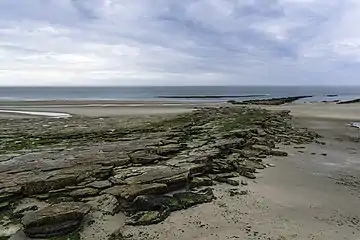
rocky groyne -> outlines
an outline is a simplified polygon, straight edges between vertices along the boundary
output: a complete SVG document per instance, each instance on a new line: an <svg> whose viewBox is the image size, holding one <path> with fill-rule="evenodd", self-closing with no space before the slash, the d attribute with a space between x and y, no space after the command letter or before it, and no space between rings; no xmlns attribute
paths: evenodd
<svg viewBox="0 0 360 240"><path fill-rule="evenodd" d="M228 103L234 104L253 105L281 105L294 102L300 99L309 98L313 96L295 96L293 97L276 98L264 99L257 99L242 101L238 102L233 100L228 101Z"/></svg>

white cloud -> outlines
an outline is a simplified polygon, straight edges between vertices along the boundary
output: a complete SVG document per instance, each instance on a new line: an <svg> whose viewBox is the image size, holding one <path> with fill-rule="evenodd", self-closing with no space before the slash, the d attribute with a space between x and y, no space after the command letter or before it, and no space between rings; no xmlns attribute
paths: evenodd
<svg viewBox="0 0 360 240"><path fill-rule="evenodd" d="M356 27L360 19L360 2L352 0L202 0L195 1L139 0L130 1L120 0L66 0L58 1L26 0L20 1L2 0L0 4L0 85L174 85L273 84L337 84L337 79L347 77L341 84L357 84L356 75L360 74L360 31Z"/></svg>

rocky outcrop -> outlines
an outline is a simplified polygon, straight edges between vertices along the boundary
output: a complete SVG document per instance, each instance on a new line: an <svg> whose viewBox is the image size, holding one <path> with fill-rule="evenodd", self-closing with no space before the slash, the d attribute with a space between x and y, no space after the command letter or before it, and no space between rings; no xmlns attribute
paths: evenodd
<svg viewBox="0 0 360 240"><path fill-rule="evenodd" d="M282 144L302 144L314 141L319 136L314 132L292 127L289 112L283 111L268 111L237 106L233 108L203 108L190 113L135 125L130 123L119 125L120 120L116 118L97 119L87 118L76 118L56 121L45 119L34 119L29 122L15 121L0 121L3 137L0 149L0 211L10 211L22 199L31 197L48 204L59 203L47 208L25 208L11 214L16 220L24 215L24 230L30 236L47 236L58 235L74 230L79 224L89 208L73 201L80 201L88 203L94 211L100 211L101 215L114 214L122 210L129 218L128 223L134 225L154 224L165 219L171 212L191 207L195 205L212 201L214 197L211 189L197 190L215 184L228 184L235 186L248 184L240 176L252 179L256 178L256 172L269 166L265 159L272 156L280 157L288 154L277 147ZM242 195L233 191L232 195ZM45 124L46 128L37 127ZM32 221L26 220L31 215Z"/></svg>
<svg viewBox="0 0 360 240"><path fill-rule="evenodd" d="M65 234L73 231L79 227L84 216L90 211L90 207L85 204L72 202L74 203L64 203L52 205L38 211L26 214L22 220L22 224L26 235L31 238L46 238Z"/></svg>

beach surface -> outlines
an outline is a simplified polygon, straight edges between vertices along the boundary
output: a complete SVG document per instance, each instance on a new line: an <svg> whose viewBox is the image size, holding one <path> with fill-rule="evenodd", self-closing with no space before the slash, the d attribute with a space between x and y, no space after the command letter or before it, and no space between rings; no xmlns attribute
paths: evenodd
<svg viewBox="0 0 360 240"><path fill-rule="evenodd" d="M205 107L220 106L224 103L189 102L165 101L109 101L105 100L101 101L62 101L0 101L0 118L10 118L8 117L24 118L38 116L47 116L47 113L65 113L73 115L90 117L123 116L167 114L177 114L191 111L195 108L200 107ZM39 114L32 114L31 112L43 113L43 115Z"/></svg>
<svg viewBox="0 0 360 240"><path fill-rule="evenodd" d="M81 239L107 239L107 233L120 229L125 239L173 239L184 240L191 239L204 240L233 239L296 240L308 239L319 240L360 240L360 144L360 129L348 126L350 122L360 122L360 104L339 105L331 103L316 103L312 104L291 104L280 106L263 106L264 108L272 110L291 110L294 126L308 128L317 132L323 137L318 142L298 145L280 145L280 150L286 151L289 155L285 157L272 156L266 159L267 169L257 171L257 178L252 181L241 176L231 179L246 183L236 189L245 190L244 194L236 195L230 194L234 187L227 184L220 183L213 186L216 199L211 202L203 204L184 210L174 212L161 223L148 226L125 226L125 216L120 214L113 216L101 216L84 229ZM138 102L109 101L105 102L73 102L64 101L60 102L0 102L0 118L6 121L10 118L27 118L52 117L45 113L59 113L82 117L129 117L130 123L132 117L177 114L189 112L200 107L230 106L224 103ZM20 233L13 236L12 240L29 239ZM44 112L45 115L28 114L29 112ZM261 106L250 106L256 108Z"/></svg>
<svg viewBox="0 0 360 240"><path fill-rule="evenodd" d="M43 116L47 116L47 113L61 113L82 116L94 117L142 115L167 114L177 114L191 111L197 108L204 107L232 106L224 102L210 102L188 101L140 101L129 100L125 101L119 100L109 101L111 100L91 101L80 100L78 101L55 100L57 101L0 101L0 118L41 116L41 114L30 114L33 112L44 113ZM271 106L253 105L249 107L259 107L272 110L287 110L291 111L292 116L300 118L322 118L324 119L360 121L360 104L346 104L342 105L329 102L331 103L300 103L286 104L279 106Z"/></svg>

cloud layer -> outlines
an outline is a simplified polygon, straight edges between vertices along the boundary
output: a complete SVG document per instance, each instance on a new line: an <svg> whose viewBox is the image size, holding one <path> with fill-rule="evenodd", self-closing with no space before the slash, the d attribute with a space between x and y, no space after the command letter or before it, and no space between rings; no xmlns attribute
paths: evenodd
<svg viewBox="0 0 360 240"><path fill-rule="evenodd" d="M360 30L356 26L360 21L360 2L356 0L186 0L179 1L159 0L26 0L17 1L2 0L0 4L0 85L347 85L360 85L360 35Z"/></svg>

